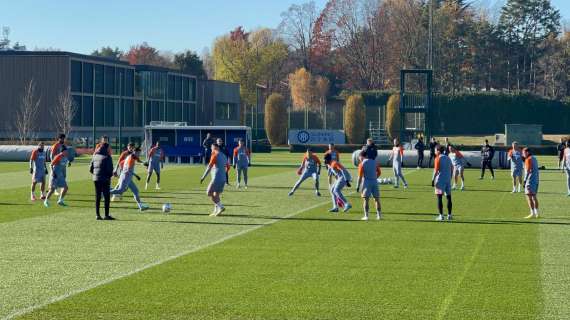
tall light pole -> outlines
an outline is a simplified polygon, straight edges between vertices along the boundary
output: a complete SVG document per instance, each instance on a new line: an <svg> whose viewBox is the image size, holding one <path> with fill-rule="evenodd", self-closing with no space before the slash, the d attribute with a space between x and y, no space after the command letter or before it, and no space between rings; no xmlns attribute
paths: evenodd
<svg viewBox="0 0 570 320"><path fill-rule="evenodd" d="M428 36L428 54L427 69L429 69L433 70L433 10L434 0L429 0L429 15Z"/></svg>

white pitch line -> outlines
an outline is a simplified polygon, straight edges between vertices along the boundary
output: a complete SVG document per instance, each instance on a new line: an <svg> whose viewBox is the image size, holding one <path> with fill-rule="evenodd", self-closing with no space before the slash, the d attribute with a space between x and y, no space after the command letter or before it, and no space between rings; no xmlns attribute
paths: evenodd
<svg viewBox="0 0 570 320"><path fill-rule="evenodd" d="M135 269L129 272L117 275L93 284L86 287L74 290L62 295L49 299L42 303L22 309L5 316L2 320L8 320L34 311L40 309L49 305L66 299L78 294L110 283L117 280L133 275L137 273L181 257L201 250L207 248L258 229L262 227L270 225L284 219L290 218L297 215L324 205L330 201L323 201L307 208L302 209L290 214L276 218L264 224L252 227L233 234L228 235L212 242L184 251L180 253Z"/></svg>

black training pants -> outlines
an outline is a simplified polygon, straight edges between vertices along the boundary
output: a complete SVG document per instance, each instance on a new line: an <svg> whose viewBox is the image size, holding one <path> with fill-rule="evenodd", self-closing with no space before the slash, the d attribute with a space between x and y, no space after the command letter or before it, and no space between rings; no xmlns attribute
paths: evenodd
<svg viewBox="0 0 570 320"><path fill-rule="evenodd" d="M494 178L494 171L492 167L492 161L490 160L482 160L481 167L481 178L483 178L484 177L486 168L488 168L491 173L491 174Z"/></svg>
<svg viewBox="0 0 570 320"><path fill-rule="evenodd" d="M110 198L110 180L105 180L101 181L94 181L96 194L96 203L95 201L96 212L97 216L100 216L100 206L101 196L105 197L104 198L105 216L109 216Z"/></svg>

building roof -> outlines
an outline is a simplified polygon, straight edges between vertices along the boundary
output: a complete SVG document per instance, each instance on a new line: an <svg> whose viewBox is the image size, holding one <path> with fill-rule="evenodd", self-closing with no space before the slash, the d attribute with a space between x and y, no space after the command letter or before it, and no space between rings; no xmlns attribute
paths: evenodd
<svg viewBox="0 0 570 320"><path fill-rule="evenodd" d="M107 57L103 57L97 56L80 54L64 51L24 51L10 50L8 51L0 51L0 56L66 56L81 59L85 59L118 64L129 66L131 65L128 62Z"/></svg>

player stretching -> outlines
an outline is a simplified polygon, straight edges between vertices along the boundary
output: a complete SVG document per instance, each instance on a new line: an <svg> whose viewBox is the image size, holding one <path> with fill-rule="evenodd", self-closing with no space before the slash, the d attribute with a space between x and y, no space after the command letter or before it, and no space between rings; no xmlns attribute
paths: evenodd
<svg viewBox="0 0 570 320"><path fill-rule="evenodd" d="M238 147L234 148L233 155L233 165L236 170L236 178L237 182L236 186L239 190L242 176L244 181L245 188L246 190L248 186L248 168L251 164L250 163L251 154L249 149L245 146L244 142L241 138L238 142Z"/></svg>
<svg viewBox="0 0 570 320"><path fill-rule="evenodd" d="M465 190L464 183L464 168L466 161L464 157L460 151L453 146L450 146L450 152L449 157L451 160L453 167L453 177L454 181L452 189L457 189L458 178L461 177L461 185L460 190Z"/></svg>
<svg viewBox="0 0 570 320"><path fill-rule="evenodd" d="M511 150L509 150L508 155L508 159L510 162L511 174L513 181L513 186L512 193L521 192L521 187L523 182L522 178L523 168L523 162L522 153L519 147L517 142L513 142ZM516 185L518 181L518 186Z"/></svg>
<svg viewBox="0 0 570 320"><path fill-rule="evenodd" d="M226 182L226 167L229 166L227 158L224 153L220 151L219 145L214 142L211 146L212 151L210 161L204 173L201 178L200 183L202 183L208 174L211 173L211 181L207 188L207 194L211 199L214 204L214 210L209 216L217 216L226 210L225 209L221 202L221 195L224 189Z"/></svg>
<svg viewBox="0 0 570 320"><path fill-rule="evenodd" d="M62 151L54 157L51 161L51 170L50 183L49 190L44 201L44 206L49 208L49 199L54 192L59 188L62 188L57 204L61 206L67 206L64 202L64 198L68 190L68 187L66 181L66 174L65 169L68 162L68 152L66 146L62 145L60 150Z"/></svg>
<svg viewBox="0 0 570 320"><path fill-rule="evenodd" d="M31 201L36 201L35 192L36 183L40 183L41 195L41 199L44 200L45 198L45 175L48 173L46 165L46 153L44 150L44 143L40 142L37 148L33 150L30 159L30 174L32 174L31 195Z"/></svg>
<svg viewBox="0 0 570 320"><path fill-rule="evenodd" d="M566 149L564 149L564 171L566 171L566 182L568 189L568 195L570 198L570 140L569 140L567 141L566 142Z"/></svg>
<svg viewBox="0 0 570 320"><path fill-rule="evenodd" d="M394 188L399 188L399 180L401 179L403 183L404 188L409 187L404 177L402 170L404 150L397 139L394 139L394 146L392 152L388 161L392 161L393 170L395 177L395 181Z"/></svg>
<svg viewBox="0 0 570 320"><path fill-rule="evenodd" d="M145 185L145 190L149 189L148 188L148 184L150 181L153 171L156 173L156 184L155 189L160 191L160 172L163 167L165 158L163 149L160 147L160 143L158 140L155 144L155 146L150 149L147 156L148 163L148 167L146 180Z"/></svg>
<svg viewBox="0 0 570 320"><path fill-rule="evenodd" d="M450 158L445 153L446 147L438 145L436 149L436 158L434 164L434 170L432 180L432 186L435 187L435 193L437 197L437 201L439 216L435 219L438 221L444 221L445 219L443 215L443 196L445 193L447 200L447 207L448 211L447 218L450 222L452 219L452 200L451 191L452 169L453 166Z"/></svg>
<svg viewBox="0 0 570 320"><path fill-rule="evenodd" d="M298 170L297 174L301 176L298 181L297 181L288 195L291 197L294 193L305 180L311 177L315 180L315 194L320 197L321 195L319 191L319 177L321 169L321 163L318 157L314 155L311 149L307 149L306 153Z"/></svg>
<svg viewBox="0 0 570 320"><path fill-rule="evenodd" d="M358 179L356 191L362 190L361 196L363 199L364 216L361 220L367 221L369 218L369 198L373 197L375 202L376 210L376 216L377 220L382 219L380 199L380 193L377 180L381 173L380 165L376 162L375 158L370 158L373 155L367 154L367 157L359 164L358 171Z"/></svg>
<svg viewBox="0 0 570 320"><path fill-rule="evenodd" d="M135 200L140 211L147 210L149 207L141 201L138 188L132 179L134 177L140 180L140 178L135 172L135 166L137 161L140 157L141 152L140 148L136 148L133 152L127 156L122 163L120 163L121 170L118 183L116 187L110 191L110 195L122 195L129 188L133 194Z"/></svg>
<svg viewBox="0 0 570 320"><path fill-rule="evenodd" d="M340 162L336 160L332 160L332 155L328 152L324 157L325 164L328 169L329 175L334 175L336 179L335 183L330 187L330 191L332 199L333 207L329 212L338 212L339 210L338 206L339 204L345 209L342 211L346 212L350 210L352 206L343 194L342 189L346 186L350 187L350 183L352 179L351 175L346 169Z"/></svg>
<svg viewBox="0 0 570 320"><path fill-rule="evenodd" d="M523 148L523 156L525 159L525 175L524 179L525 193L527 196L530 212L526 219L533 218L538 218L539 214L538 212L539 204L537 199L537 195L539 186L539 171L538 162L531 152L528 148Z"/></svg>

